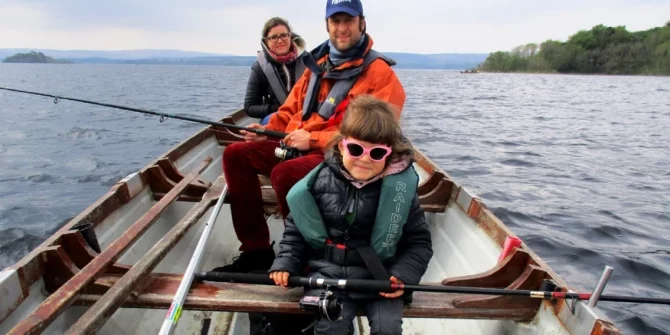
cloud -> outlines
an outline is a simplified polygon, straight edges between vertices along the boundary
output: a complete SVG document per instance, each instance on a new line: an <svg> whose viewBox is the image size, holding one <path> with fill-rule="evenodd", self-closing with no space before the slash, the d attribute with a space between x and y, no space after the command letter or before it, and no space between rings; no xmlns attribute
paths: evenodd
<svg viewBox="0 0 670 335"><path fill-rule="evenodd" d="M154 0L83 1L75 0L0 0L0 48L100 49L105 50L134 49L175 49L251 55L257 51L262 24L271 16L287 17L295 31L304 37L311 48L327 39L324 20L325 1L303 0L270 1L266 0L204 0L200 1ZM446 52L487 52L512 49L516 45L553 39L564 40L580 29L589 29L596 24L625 25L630 30L640 30L662 25L669 19L670 1L638 0L565 0L558 2L515 0L504 2L497 0L458 1L454 0L415 0L363 0L369 30L378 50L389 51L431 53Z"/></svg>

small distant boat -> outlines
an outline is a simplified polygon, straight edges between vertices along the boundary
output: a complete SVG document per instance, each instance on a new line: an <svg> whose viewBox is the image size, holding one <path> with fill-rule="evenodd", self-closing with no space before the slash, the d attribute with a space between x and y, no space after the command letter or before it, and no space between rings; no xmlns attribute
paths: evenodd
<svg viewBox="0 0 670 335"><path fill-rule="evenodd" d="M171 304L210 215L226 183L222 173L222 153L229 144L244 140L237 130L215 126L207 126L135 172L122 179L105 194L18 262L0 272L0 334L157 334L167 315L176 314L179 319L176 334L249 334L249 313L307 313L298 307L303 288L285 289L281 287L232 283L193 282L183 305L173 310ZM566 293L569 285L524 243L509 253L501 253L506 240L515 234L492 213L478 197L456 182L419 151L415 165L420 178L418 190L432 236L435 253L421 282L454 287L506 288L512 290L551 290L550 285ZM408 334L549 334L564 335L621 334L600 310L582 301L558 299L532 299L515 296L414 292L414 301L405 308L404 330ZM216 217L199 269L211 269L228 261L237 254L239 246L224 197L221 214ZM276 198L268 178L259 177L272 240L279 241L283 230L283 221L276 217ZM222 122L243 126L255 121L239 110L223 118ZM360 317L354 322L357 334L368 334L367 321ZM74 229L82 223L84 229Z"/></svg>
<svg viewBox="0 0 670 335"><path fill-rule="evenodd" d="M460 73L471 74L480 73L476 70L463 70L465 71L460 71Z"/></svg>

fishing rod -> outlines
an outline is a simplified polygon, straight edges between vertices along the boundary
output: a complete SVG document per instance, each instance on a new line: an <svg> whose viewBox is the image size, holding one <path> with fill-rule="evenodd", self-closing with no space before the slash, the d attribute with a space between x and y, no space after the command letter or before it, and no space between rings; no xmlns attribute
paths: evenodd
<svg viewBox="0 0 670 335"><path fill-rule="evenodd" d="M226 195L228 191L228 185L226 184L209 219L206 224L203 232L200 237L199 241L186 269L167 314L165 317L161 328L158 334L173 334L177 325L185 299L193 281L196 269L200 266L207 242L217 218L220 212Z"/></svg>
<svg viewBox="0 0 670 335"><path fill-rule="evenodd" d="M591 298L592 293L560 292L504 289L476 287L466 287L431 285L422 284L414 285L395 283L383 280L355 279L332 279L309 277L289 276L288 281L289 286L293 287L320 288L336 288L349 291L370 292L394 292L400 290L407 290L428 292L470 294L519 296L531 298L548 299L564 299L587 300ZM265 274L232 273L214 272L199 272L194 277L202 281L227 282L234 282L265 285L276 285L274 281ZM658 298L609 295L599 295L599 301L642 303L670 305L670 298Z"/></svg>
<svg viewBox="0 0 670 335"><path fill-rule="evenodd" d="M1 90L23 93L52 98L54 99L54 104L57 104L61 100L67 100L101 106L146 114L156 115L161 117L160 122L162 122L167 118L172 118L210 125L242 130L252 132L261 135L283 139L289 134L270 130L256 129L225 123L212 121L196 118L152 111L148 110L130 107L112 104L98 102L75 98L54 95L29 91L0 87Z"/></svg>

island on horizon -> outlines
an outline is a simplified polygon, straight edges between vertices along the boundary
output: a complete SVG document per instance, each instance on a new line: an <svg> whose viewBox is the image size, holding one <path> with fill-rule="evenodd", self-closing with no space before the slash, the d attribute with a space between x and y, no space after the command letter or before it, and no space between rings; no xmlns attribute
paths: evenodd
<svg viewBox="0 0 670 335"><path fill-rule="evenodd" d="M28 53L18 53L12 56L7 57L3 61L3 63L52 63L67 64L71 64L72 62L68 60L55 59L51 57L47 56L40 52L32 51Z"/></svg>

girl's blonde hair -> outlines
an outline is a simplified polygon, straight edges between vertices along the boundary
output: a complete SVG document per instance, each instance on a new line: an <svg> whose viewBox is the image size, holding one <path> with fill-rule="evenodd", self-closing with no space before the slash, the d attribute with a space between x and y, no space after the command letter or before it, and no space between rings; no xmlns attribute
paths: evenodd
<svg viewBox="0 0 670 335"><path fill-rule="evenodd" d="M395 118L394 107L390 104L384 101L369 95L360 95L350 100L348 105L338 133L333 138L329 143L331 153L337 157L341 157L341 153L338 145L342 139L348 137L367 142L378 144L384 144L392 147L392 154L387 157L386 164L388 164L399 159L414 158L414 151L411 144L403 135L400 126Z"/></svg>

